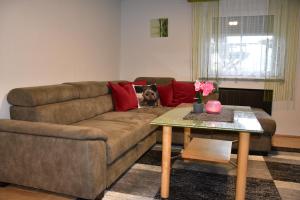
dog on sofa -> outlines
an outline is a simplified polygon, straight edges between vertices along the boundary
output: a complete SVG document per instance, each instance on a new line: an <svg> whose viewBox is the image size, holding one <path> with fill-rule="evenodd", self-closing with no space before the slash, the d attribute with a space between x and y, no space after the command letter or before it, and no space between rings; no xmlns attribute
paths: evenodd
<svg viewBox="0 0 300 200"><path fill-rule="evenodd" d="M138 99L139 107L151 107L158 106L159 104L159 98L157 89L156 85L148 85L142 86L134 85L136 93Z"/></svg>

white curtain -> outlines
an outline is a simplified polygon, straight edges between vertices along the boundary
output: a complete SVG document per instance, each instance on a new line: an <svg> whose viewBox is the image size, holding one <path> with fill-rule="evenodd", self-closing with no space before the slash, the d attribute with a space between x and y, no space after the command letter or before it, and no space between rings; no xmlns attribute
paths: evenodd
<svg viewBox="0 0 300 200"><path fill-rule="evenodd" d="M284 71L281 72L282 68L278 67L274 68L283 74L283 81L271 81L265 82L265 88L273 90L273 100L278 101L286 101L293 106L295 102L296 72L298 56L299 46L299 39L300 17L300 0L270 0L269 9L270 14L276 13L275 14L279 19L275 20L274 31L274 38L276 38L276 47L278 52L277 57L273 58L276 66L283 66Z"/></svg>
<svg viewBox="0 0 300 200"><path fill-rule="evenodd" d="M193 36L192 65L193 79L223 79L227 80L234 79L261 81L265 81L265 88L274 90L274 100L294 100L295 78L298 52L300 0L218 0L214 1L203 0L193 3Z"/></svg>
<svg viewBox="0 0 300 200"><path fill-rule="evenodd" d="M193 63L194 77L209 78L244 79L271 79L282 80L284 77L283 62L284 54L279 52L284 52L285 45L281 39L284 33L280 26L284 15L283 6L284 0L221 0L219 1L199 2L193 4L194 18L194 31L198 28L198 33L194 33L193 39L199 37L198 40L194 40L199 45L198 52L193 51L193 61L199 61Z"/></svg>
<svg viewBox="0 0 300 200"><path fill-rule="evenodd" d="M217 41L218 31L217 33L218 28L218 24L214 23L214 20L218 18L219 14L219 1L211 1L208 2L193 3L193 47L192 52L193 80L200 78L208 78L209 74L213 73L217 75L217 73L215 73L218 69L217 65L215 65L214 60L211 56L217 47L212 41Z"/></svg>

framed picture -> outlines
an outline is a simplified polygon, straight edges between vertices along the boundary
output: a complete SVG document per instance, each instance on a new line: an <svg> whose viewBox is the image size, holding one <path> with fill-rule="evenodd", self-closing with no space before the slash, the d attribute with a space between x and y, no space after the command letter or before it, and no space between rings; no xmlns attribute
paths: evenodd
<svg viewBox="0 0 300 200"><path fill-rule="evenodd" d="M150 23L150 27L151 37L168 37L168 18L159 18L157 19L152 19Z"/></svg>

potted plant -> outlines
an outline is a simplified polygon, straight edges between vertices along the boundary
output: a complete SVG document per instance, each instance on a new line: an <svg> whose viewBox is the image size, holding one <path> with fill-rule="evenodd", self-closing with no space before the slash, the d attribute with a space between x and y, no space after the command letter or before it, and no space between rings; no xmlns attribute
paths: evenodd
<svg viewBox="0 0 300 200"><path fill-rule="evenodd" d="M196 101L193 105L193 111L196 113L202 113L204 108L203 97L203 96L207 96L215 91L216 88L215 87L213 83L214 82L206 81L202 81L196 80L194 84L196 93L196 98L195 96Z"/></svg>

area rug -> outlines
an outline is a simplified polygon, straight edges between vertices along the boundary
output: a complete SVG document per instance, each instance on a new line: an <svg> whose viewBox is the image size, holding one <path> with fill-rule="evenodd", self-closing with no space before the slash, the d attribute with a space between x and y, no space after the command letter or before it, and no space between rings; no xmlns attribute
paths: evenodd
<svg viewBox="0 0 300 200"><path fill-rule="evenodd" d="M170 200L233 200L235 196L236 168L232 165L185 161L175 155L179 155L180 147L173 147L172 152L172 165L170 189ZM290 153L273 151L269 156L250 156L247 181L247 186L246 199L251 200L299 200L300 194L300 153ZM161 147L158 145L147 153L105 193L104 200L114 200L118 199L127 200L159 200L160 198ZM236 162L236 154L231 156L232 161Z"/></svg>
<svg viewBox="0 0 300 200"><path fill-rule="evenodd" d="M214 164L203 162L194 162L181 160L178 155L181 150L181 146L172 146L172 165L170 191L170 200L233 200L235 196L236 166L228 164ZM300 153L294 152L273 151L267 156L249 156L246 198L248 200L300 200ZM103 200L160 200L161 157L161 145L156 145L141 158L106 191ZM43 199L60 200L74 200L74 197L68 197L43 191L11 185L0 188L0 200L11 200L16 199L21 200L39 200ZM232 154L231 160L236 163L236 154Z"/></svg>

